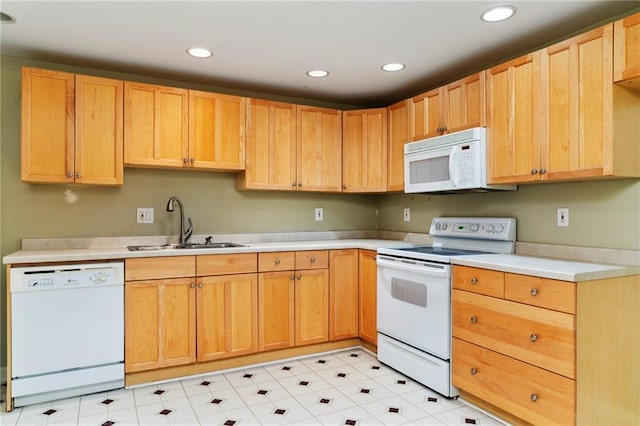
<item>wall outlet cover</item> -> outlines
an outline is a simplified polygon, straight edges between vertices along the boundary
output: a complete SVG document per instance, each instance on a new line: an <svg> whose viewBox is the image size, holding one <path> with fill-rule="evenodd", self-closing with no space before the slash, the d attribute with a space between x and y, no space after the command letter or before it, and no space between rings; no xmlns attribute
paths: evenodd
<svg viewBox="0 0 640 426"><path fill-rule="evenodd" d="M569 208L558 208L557 211L557 226L560 227L568 227L569 225Z"/></svg>
<svg viewBox="0 0 640 426"><path fill-rule="evenodd" d="M146 224L150 224L154 222L154 209L152 208L137 208L137 223Z"/></svg>
<svg viewBox="0 0 640 426"><path fill-rule="evenodd" d="M404 208L403 217L405 222L411 221L410 220L410 208Z"/></svg>
<svg viewBox="0 0 640 426"><path fill-rule="evenodd" d="M323 221L323 208L315 208L315 220L318 221Z"/></svg>

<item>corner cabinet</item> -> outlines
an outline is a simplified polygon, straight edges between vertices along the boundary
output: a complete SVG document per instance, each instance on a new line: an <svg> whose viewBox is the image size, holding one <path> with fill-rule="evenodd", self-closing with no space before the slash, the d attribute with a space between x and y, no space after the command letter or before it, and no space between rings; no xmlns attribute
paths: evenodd
<svg viewBox="0 0 640 426"><path fill-rule="evenodd" d="M387 108L381 108L371 109L347 111L343 111L342 144L342 157L343 161L342 174L342 192L387 192Z"/></svg>
<svg viewBox="0 0 640 426"><path fill-rule="evenodd" d="M615 22L614 25L614 81L617 83L623 83L624 86L640 89L640 12Z"/></svg>
<svg viewBox="0 0 640 426"><path fill-rule="evenodd" d="M69 183L103 185L123 185L123 124L122 120L123 102L123 81L24 67L22 71L22 105L21 180L32 183Z"/></svg>

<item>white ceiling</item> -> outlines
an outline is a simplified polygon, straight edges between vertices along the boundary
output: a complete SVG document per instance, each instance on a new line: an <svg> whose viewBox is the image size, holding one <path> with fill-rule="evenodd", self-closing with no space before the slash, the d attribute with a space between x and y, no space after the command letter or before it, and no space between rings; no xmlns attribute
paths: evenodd
<svg viewBox="0 0 640 426"><path fill-rule="evenodd" d="M5 54L243 90L311 99L353 106L384 106L531 49L539 47L572 32L640 7L640 0L625 1L299 1L55 1L1 0L0 10L14 17L17 22L1 25L1 52ZM516 16L502 23L483 23L478 17L491 5L513 3L517 8ZM215 53L211 59L198 59L188 56L184 51L191 46L207 47ZM406 69L396 73L383 72L379 67L386 62L406 63ZM319 68L328 70L331 74L327 78L313 79L305 75L306 71Z"/></svg>

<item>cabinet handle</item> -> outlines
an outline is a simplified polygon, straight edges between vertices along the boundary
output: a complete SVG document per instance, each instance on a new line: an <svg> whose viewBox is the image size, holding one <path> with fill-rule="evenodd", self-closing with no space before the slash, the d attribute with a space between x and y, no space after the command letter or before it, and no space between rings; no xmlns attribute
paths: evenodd
<svg viewBox="0 0 640 426"><path fill-rule="evenodd" d="M470 322L473 323L477 323L478 320L476 316L473 316L470 318Z"/></svg>
<svg viewBox="0 0 640 426"><path fill-rule="evenodd" d="M195 283L191 282L190 284L190 288L195 288Z"/></svg>
<svg viewBox="0 0 640 426"><path fill-rule="evenodd" d="M73 173L71 172L67 172L66 176L69 178L73 178Z"/></svg>
<svg viewBox="0 0 640 426"><path fill-rule="evenodd" d="M540 170L540 174L545 174L546 172L546 168L541 168Z"/></svg>
<svg viewBox="0 0 640 426"><path fill-rule="evenodd" d="M534 288L532 288L530 292L531 296L537 296L539 292L538 289Z"/></svg>
<svg viewBox="0 0 640 426"><path fill-rule="evenodd" d="M474 285L478 283L478 279L476 277L473 277L473 279L472 277L470 281L472 285L473 283Z"/></svg>
<svg viewBox="0 0 640 426"><path fill-rule="evenodd" d="M536 402L539 398L540 397L536 394L534 393L530 395L530 397L531 401Z"/></svg>
<svg viewBox="0 0 640 426"><path fill-rule="evenodd" d="M530 340L533 342L537 341L538 337L537 334L531 334L530 336Z"/></svg>
<svg viewBox="0 0 640 426"><path fill-rule="evenodd" d="M281 261L278 257L275 261L275 265L280 265Z"/></svg>
<svg viewBox="0 0 640 426"><path fill-rule="evenodd" d="M476 368L471 368L470 371L471 375L476 375L478 371Z"/></svg>
<svg viewBox="0 0 640 426"><path fill-rule="evenodd" d="M188 163L188 159L185 157L181 160L183 160L183 164L187 164Z"/></svg>
<svg viewBox="0 0 640 426"><path fill-rule="evenodd" d="M538 171L536 168L532 168L531 170L531 174L534 175L535 175L539 172Z"/></svg>
<svg viewBox="0 0 640 426"><path fill-rule="evenodd" d="M297 275L297 279L300 280L301 280L301 275Z"/></svg>
<svg viewBox="0 0 640 426"><path fill-rule="evenodd" d="M290 280L295 280L295 276L293 274L290 276Z"/></svg>
<svg viewBox="0 0 640 426"><path fill-rule="evenodd" d="M82 176L80 172L79 171L76 175L76 178L81 178Z"/></svg>
<svg viewBox="0 0 640 426"><path fill-rule="evenodd" d="M316 257L311 257L310 260L311 263L315 263L316 261Z"/></svg>

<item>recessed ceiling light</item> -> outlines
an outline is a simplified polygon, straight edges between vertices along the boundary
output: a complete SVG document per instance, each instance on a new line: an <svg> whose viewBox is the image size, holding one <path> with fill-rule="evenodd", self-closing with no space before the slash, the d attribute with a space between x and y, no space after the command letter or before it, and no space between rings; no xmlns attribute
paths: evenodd
<svg viewBox="0 0 640 426"><path fill-rule="evenodd" d="M405 65L400 63L390 63L382 66L383 71L393 72L403 70L405 67Z"/></svg>
<svg viewBox="0 0 640 426"><path fill-rule="evenodd" d="M329 72L324 70L311 70L306 73L309 77L320 78L325 77L329 75Z"/></svg>
<svg viewBox="0 0 640 426"><path fill-rule="evenodd" d="M5 23L13 23L17 20L11 16L5 13L1 12L0 13L0 22Z"/></svg>
<svg viewBox="0 0 640 426"><path fill-rule="evenodd" d="M481 15L481 19L486 22L497 22L505 20L516 14L516 10L515 6L505 5L494 7L486 11Z"/></svg>
<svg viewBox="0 0 640 426"><path fill-rule="evenodd" d="M192 56L199 58L207 58L212 56L212 52L207 49L203 48L191 48L187 50L187 53Z"/></svg>

